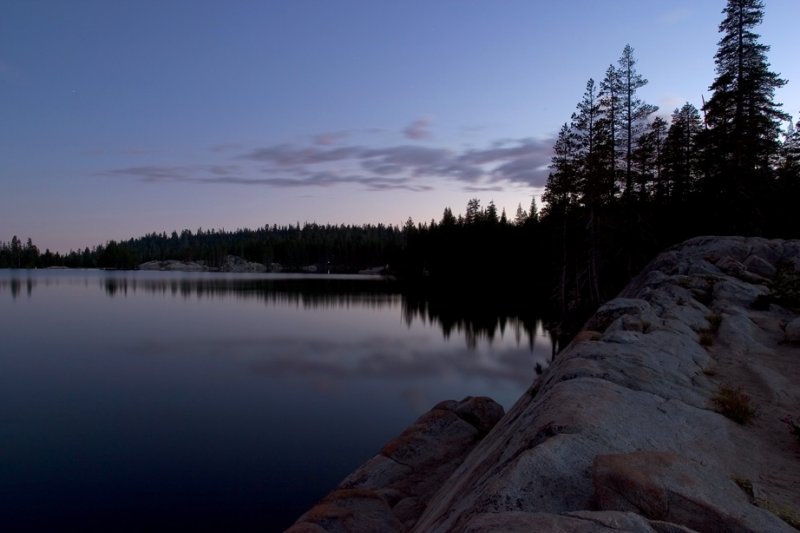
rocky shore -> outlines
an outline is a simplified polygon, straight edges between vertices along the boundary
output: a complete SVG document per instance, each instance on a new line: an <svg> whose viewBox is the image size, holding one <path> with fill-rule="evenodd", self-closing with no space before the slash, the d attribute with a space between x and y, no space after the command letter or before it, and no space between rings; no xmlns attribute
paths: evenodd
<svg viewBox="0 0 800 533"><path fill-rule="evenodd" d="M783 532L800 526L800 321L795 297L800 269L800 242L733 237L694 238L661 254L613 300L601 307L571 344L504 416L500 407L486 397L440 403L347 478L329 496L298 519L289 532L443 531L682 532Z"/></svg>
<svg viewBox="0 0 800 533"><path fill-rule="evenodd" d="M267 271L267 267L262 264L247 261L237 256L227 255L220 267L209 267L205 262L199 261L183 261L175 260L153 261L146 262L139 265L140 270L196 272L227 272L250 273L259 273Z"/></svg>

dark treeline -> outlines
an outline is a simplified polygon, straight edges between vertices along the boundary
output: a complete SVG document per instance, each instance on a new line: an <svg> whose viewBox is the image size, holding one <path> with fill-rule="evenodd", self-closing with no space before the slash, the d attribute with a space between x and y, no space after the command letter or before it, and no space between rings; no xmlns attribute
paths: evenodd
<svg viewBox="0 0 800 533"><path fill-rule="evenodd" d="M228 255L235 255L251 261L268 265L276 263L286 270L297 270L309 266L321 267L334 272L353 272L361 269L379 267L395 263L402 250L403 236L399 228L389 225L365 225L361 226L339 225L299 224L295 226L268 226L258 229L241 229L233 231L199 229L195 232L185 229L179 233L154 233L120 242L115 241L62 255L48 251L41 253L30 240L24 246L15 235L10 243L0 243L0 267L25 268L60 266L75 268L105 268L132 269L145 262L166 260L201 261L211 267L219 267Z"/></svg>
<svg viewBox="0 0 800 533"><path fill-rule="evenodd" d="M31 241L0 243L0 267L52 266L130 268L149 260L179 259L204 261L210 266L220 265L227 253L264 264L277 263L290 270L313 264L340 273L388 265L389 270L421 287L453 287L468 298L495 294L522 295L520 302L553 301L563 319L582 316L613 295L659 251L667 246L693 236L705 234L734 234L791 237L800 236L800 222L795 205L800 195L800 122L795 126L774 100L775 90L787 83L771 70L766 55L769 49L755 32L765 13L762 0L729 0L724 10L710 98L698 107L688 102L673 111L669 120L656 114L658 109L637 96L648 81L637 71L633 48L626 45L617 63L609 66L599 84L590 78L574 113L557 135L540 214L534 202L527 212L520 206L511 219L491 202L483 209L478 199L470 200L463 215L456 216L446 207L441 220L415 224L411 219L403 226L325 226L311 224L229 232L215 230L151 235L65 254L40 253Z"/></svg>

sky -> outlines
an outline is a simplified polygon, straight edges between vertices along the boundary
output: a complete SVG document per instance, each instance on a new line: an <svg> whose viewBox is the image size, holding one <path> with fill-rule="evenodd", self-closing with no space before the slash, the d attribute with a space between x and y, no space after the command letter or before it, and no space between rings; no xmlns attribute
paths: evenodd
<svg viewBox="0 0 800 533"><path fill-rule="evenodd" d="M155 232L203 228L234 229L312 222L323 224L404 223L409 216L418 222L440 219L445 206L462 214L470 197L493 202L510 215L542 193L555 134L574 110L590 77L599 82L609 64L616 64L626 44L633 46L639 72L650 81L638 94L665 116L687 101L700 108L714 77L714 56L725 0L559 0L212 0L4 0L0 6L0 241L30 237L41 250L66 251ZM796 120L800 110L800 61L796 60L799 0L766 0L766 17L757 31L769 50L770 67L790 81L775 97Z"/></svg>

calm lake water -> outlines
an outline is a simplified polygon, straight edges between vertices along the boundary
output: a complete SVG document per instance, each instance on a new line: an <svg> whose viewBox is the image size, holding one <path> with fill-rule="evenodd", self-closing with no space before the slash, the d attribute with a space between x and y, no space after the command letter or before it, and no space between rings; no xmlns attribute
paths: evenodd
<svg viewBox="0 0 800 533"><path fill-rule="evenodd" d="M281 531L413 420L441 400L488 394L508 409L533 380L535 364L546 365L552 354L552 342L537 320L475 305L466 297L452 301L403 294L395 283L367 277L98 271L88 270L0 270L0 514L4 530L35 529L98 531L197 530Z"/></svg>

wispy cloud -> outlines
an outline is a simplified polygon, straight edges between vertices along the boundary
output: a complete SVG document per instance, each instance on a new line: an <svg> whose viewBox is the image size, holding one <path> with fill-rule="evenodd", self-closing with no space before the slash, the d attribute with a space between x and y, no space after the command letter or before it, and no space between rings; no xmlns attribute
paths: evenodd
<svg viewBox="0 0 800 533"><path fill-rule="evenodd" d="M431 133L429 129L430 124L430 120L426 118L422 118L416 120L406 127L403 131L406 138L414 140L425 140L431 138Z"/></svg>
<svg viewBox="0 0 800 533"><path fill-rule="evenodd" d="M361 150L356 147L342 147L329 149L319 148L315 146L303 147L297 147L287 144L281 144L253 150L241 155L239 158L270 163L284 167L302 166L346 160L355 156Z"/></svg>
<svg viewBox="0 0 800 533"><path fill-rule="evenodd" d="M212 152L217 153L221 153L235 151L240 151L244 148L242 144L236 143L223 143L221 144L213 145L208 149Z"/></svg>
<svg viewBox="0 0 800 533"><path fill-rule="evenodd" d="M138 165L112 169L101 174L108 176L128 176L150 183L179 182L214 184L262 186L285 188L334 187L344 185L354 185L375 191L399 190L430 191L443 182L460 183L465 190L473 192L500 191L505 187L542 187L546 181L553 139L522 139L497 141L484 148L455 149L409 144L383 146L341 145L331 146L313 136L310 144L277 144L230 153L224 161L214 164Z"/></svg>
<svg viewBox="0 0 800 533"><path fill-rule="evenodd" d="M318 134L313 136L313 140L314 144L323 146L327 146L335 144L349 137L350 133L346 131L338 131L334 132L329 132Z"/></svg>

